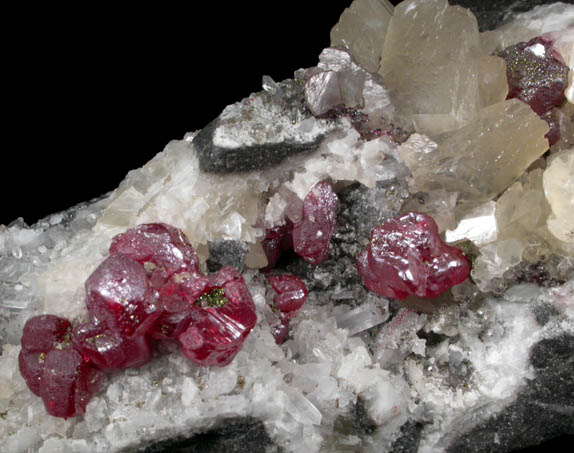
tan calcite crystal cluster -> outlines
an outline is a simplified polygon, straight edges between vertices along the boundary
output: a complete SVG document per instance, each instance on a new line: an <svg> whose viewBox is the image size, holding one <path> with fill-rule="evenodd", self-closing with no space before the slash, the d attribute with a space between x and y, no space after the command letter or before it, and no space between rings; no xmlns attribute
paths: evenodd
<svg viewBox="0 0 574 453"><path fill-rule="evenodd" d="M548 32L570 70L570 79L574 71L574 6L561 3L519 15L514 20L495 31L479 32L475 16L462 7L449 5L447 0L405 0L396 7L391 17L383 16L377 30L385 35L383 40L372 37L375 26L369 25L368 39L381 54L370 55L361 49L366 39L359 34L341 36L347 22L360 23L356 15L367 12L367 5L378 3L355 0L332 32L332 45L346 45L354 57L366 67L375 68L382 77L396 110L392 121L415 133L400 147L400 155L411 172L409 188L414 197L404 205L403 211L417 210L430 214L435 218L447 241L454 243L472 242L478 249L471 276L482 290L496 290L491 282L522 261L541 262L554 254L563 257L574 257L574 147L574 108L571 83L566 92L566 102L555 113L562 137L552 148L552 158L541 157L548 151L547 126L527 105L516 99L506 100L508 90L505 61L494 55L506 47Z"/></svg>

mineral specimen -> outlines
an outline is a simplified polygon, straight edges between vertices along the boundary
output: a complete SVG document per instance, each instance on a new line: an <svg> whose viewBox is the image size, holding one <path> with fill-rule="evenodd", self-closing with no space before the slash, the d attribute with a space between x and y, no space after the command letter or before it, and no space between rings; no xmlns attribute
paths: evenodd
<svg viewBox="0 0 574 453"><path fill-rule="evenodd" d="M463 282L467 278L470 268L467 259L459 249L445 245L440 239L436 223L429 217L423 214L409 213L373 229L369 245L357 259L357 266L366 287L377 294L396 299L403 299L410 294L429 298L436 297L453 286Z"/></svg>
<svg viewBox="0 0 574 453"><path fill-rule="evenodd" d="M338 207L338 199L332 189L330 184L326 182L319 182L309 193L304 200L302 220L298 224L294 225L292 233L294 251L308 262L312 264L316 264L323 261L327 258L329 251L329 246L336 229L336 211Z"/></svg>
<svg viewBox="0 0 574 453"><path fill-rule="evenodd" d="M75 417L83 414L89 401L98 388L102 375L77 351L72 347L71 336L71 324L67 320L50 315L32 317L25 325L21 343L22 347L19 357L19 369L31 391L42 398L47 412L51 415L57 417Z"/></svg>
<svg viewBox="0 0 574 453"><path fill-rule="evenodd" d="M274 299L274 303L281 312L293 316L303 305L307 297L307 289L303 282L297 277L293 275L271 275L267 277L268 280L277 294Z"/></svg>
<svg viewBox="0 0 574 453"><path fill-rule="evenodd" d="M472 14L443 0L409 0L398 6L391 20L383 1L355 0L333 31L334 46L321 52L316 66L296 71L293 79L276 82L264 75L261 91L228 108L204 130L174 141L142 168L133 170L114 192L28 227L21 220L0 229L0 446L2 452L155 452L184 446L196 450L316 452L327 451L393 452L511 451L572 430L574 283L574 244L571 240L572 119L571 84L563 103L540 118L519 99L507 100L506 62L497 55L504 49L540 36L550 40L571 70L573 6L560 3L513 16L528 0L512 3L505 27L479 34ZM319 246L326 259L311 264L293 251L294 231L319 216L327 227L312 226L301 236L311 247L317 231L335 233ZM410 211L425 213L440 225L429 233L403 225L400 240L388 240L384 225L396 225ZM396 293L430 293L450 285L471 263L471 277L430 299ZM480 18L511 1L480 3L479 30L493 28ZM86 281L93 275L98 302L86 307ZM427 278L433 260L459 267ZM243 68L232 64L225 73L225 84L234 84ZM201 113L204 107L193 95L184 107ZM195 73L217 71L193 58ZM390 251L369 263L369 249L381 251ZM467 256L438 242L438 233ZM108 371L105 388L95 389L103 371ZM362 284L378 289L391 282L383 297ZM434 247L443 252L426 260L422 256ZM372 228L381 242L368 241ZM451 0L466 6L471 0Z"/></svg>
<svg viewBox="0 0 574 453"><path fill-rule="evenodd" d="M195 363L202 366L224 366L230 363L241 348L247 336L251 331L257 320L255 309L251 295L240 273L229 267L222 267L217 274L211 277L204 294L193 303L196 308L192 311L192 321L188 328L179 335L178 339L186 356Z"/></svg>
<svg viewBox="0 0 574 453"><path fill-rule="evenodd" d="M386 0L355 0L343 13L339 21L331 31L331 46L343 46L349 50L356 61L367 70L373 73L377 72L380 62L380 58L387 29L393 13L393 6Z"/></svg>
<svg viewBox="0 0 574 453"><path fill-rule="evenodd" d="M508 98L516 97L529 105L537 114L542 115L560 104L564 98L564 93L568 83L568 67L563 63L562 58L549 42L540 36L529 41L517 44L506 49L499 55L506 60L509 88Z"/></svg>

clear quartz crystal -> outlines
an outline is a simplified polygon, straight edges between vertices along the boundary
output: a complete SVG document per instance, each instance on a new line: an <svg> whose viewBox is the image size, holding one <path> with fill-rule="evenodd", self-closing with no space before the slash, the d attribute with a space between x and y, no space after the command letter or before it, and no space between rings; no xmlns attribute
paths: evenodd
<svg viewBox="0 0 574 453"><path fill-rule="evenodd" d="M369 293L368 301L357 307L347 311L337 316L337 324L339 328L348 330L349 336L351 336L369 329L386 321L389 317L388 300Z"/></svg>

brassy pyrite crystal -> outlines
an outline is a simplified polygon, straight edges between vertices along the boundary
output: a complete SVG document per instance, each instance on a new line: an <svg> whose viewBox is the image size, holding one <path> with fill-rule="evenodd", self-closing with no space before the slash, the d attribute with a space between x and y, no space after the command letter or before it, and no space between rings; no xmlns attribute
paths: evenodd
<svg viewBox="0 0 574 453"><path fill-rule="evenodd" d="M238 451L349 452L511 451L574 431L574 95L574 6L559 2L508 15L497 29L484 20L485 8L472 10L440 0L406 0L393 7L387 0L354 0L331 31L331 46L319 54L317 66L295 71L293 78L278 82L264 75L261 90L228 107L203 129L171 143L144 166L129 173L114 193L27 226L22 221L0 227L0 451L83 452L167 451L184 444L207 452L220 440Z"/></svg>

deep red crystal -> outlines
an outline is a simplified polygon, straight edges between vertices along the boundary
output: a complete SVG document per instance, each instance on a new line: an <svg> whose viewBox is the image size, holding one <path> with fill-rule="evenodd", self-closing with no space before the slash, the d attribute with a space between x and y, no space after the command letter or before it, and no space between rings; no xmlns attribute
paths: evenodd
<svg viewBox="0 0 574 453"><path fill-rule="evenodd" d="M568 68L564 63L561 57L553 47L551 42L543 37L537 37L527 42L522 42L507 48L499 54L506 62L509 89L507 99L518 98L528 104L537 114L541 115L549 111L554 107L560 105L564 98L564 92L568 84Z"/></svg>
<svg viewBox="0 0 574 453"><path fill-rule="evenodd" d="M65 348L61 350L57 349L52 350L46 354L42 377L41 396L47 411L50 415L63 418L78 416L83 414L89 401L98 388L101 381L102 375L89 362L85 361L80 353L72 348Z"/></svg>
<svg viewBox="0 0 574 453"><path fill-rule="evenodd" d="M281 314L280 322L276 325L272 326L271 332L275 340L276 344L280 344L284 343L287 339L289 335L289 317L285 314Z"/></svg>
<svg viewBox="0 0 574 453"><path fill-rule="evenodd" d="M293 228L293 224L288 218L285 224L266 230L266 235L262 243L263 248L268 262L268 268L274 268L282 253L291 250L293 247L292 232Z"/></svg>
<svg viewBox="0 0 574 453"><path fill-rule="evenodd" d="M306 286L300 278L296 276L288 274L284 274L280 275L269 275L267 278L276 294L274 301L275 306L283 313L287 313L294 314L302 307L306 300L308 293Z"/></svg>
<svg viewBox="0 0 574 453"><path fill-rule="evenodd" d="M302 221L294 226L292 234L294 251L306 261L312 264L317 264L325 260L328 256L330 242L335 233L336 227L336 212L338 208L338 199L329 183L323 181L316 184L307 195L304 200Z"/></svg>
<svg viewBox="0 0 574 453"><path fill-rule="evenodd" d="M152 357L152 352L149 338L145 335L134 335L130 337L123 337L118 332L108 329L105 324L85 323L76 326L73 331L72 340L74 347L81 353L85 360L89 360L100 369L107 372L117 370L142 366L150 361Z"/></svg>
<svg viewBox="0 0 574 453"><path fill-rule="evenodd" d="M66 347L70 344L71 332L71 323L66 319L52 315L41 315L29 318L24 327L21 342L22 349L19 355L19 369L28 386L33 393L39 396L42 385L42 374L44 367L46 354L53 349L58 348Z"/></svg>
<svg viewBox="0 0 574 453"><path fill-rule="evenodd" d="M225 266L220 269L218 273L210 278L204 293L207 297L215 291L220 291L223 297L219 297L220 304L211 306L203 306L200 297L193 306L191 323L187 329L178 336L184 354L198 366L224 366L230 363L241 348L247 336L256 323L255 307L250 293L240 273L233 268Z"/></svg>
<svg viewBox="0 0 574 453"><path fill-rule="evenodd" d="M121 254L126 255L141 264L151 264L148 271L153 272L153 267L158 268L168 276L176 272L197 271L199 262L196 254L184 233L175 227L161 223L153 223L140 225L114 237L109 249L110 255Z"/></svg>
<svg viewBox="0 0 574 453"><path fill-rule="evenodd" d="M108 329L118 332L121 336L139 335L147 333L152 327L155 320L161 313L158 308L156 292L151 289L146 271L142 264L123 254L108 256L90 276L86 282L86 303L88 310L96 323L106 325Z"/></svg>
<svg viewBox="0 0 574 453"><path fill-rule="evenodd" d="M58 417L71 417L83 414L87 404L97 389L102 377L101 373L95 369L89 359L84 359L80 353L73 348L71 324L68 320L51 315L43 315L30 318L25 325L21 342L22 347L19 357L19 366L21 374L32 392L41 397L49 414Z"/></svg>
<svg viewBox="0 0 574 453"><path fill-rule="evenodd" d="M470 267L467 259L459 249L444 244L439 235L437 226L432 218L424 214L411 212L371 230L370 245L357 257L357 267L365 286L376 294L390 298L403 299L411 294L419 297L430 298L435 297L451 287L464 281L469 273Z"/></svg>

